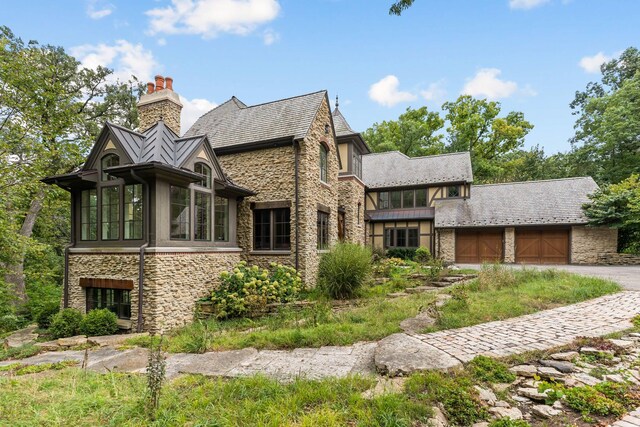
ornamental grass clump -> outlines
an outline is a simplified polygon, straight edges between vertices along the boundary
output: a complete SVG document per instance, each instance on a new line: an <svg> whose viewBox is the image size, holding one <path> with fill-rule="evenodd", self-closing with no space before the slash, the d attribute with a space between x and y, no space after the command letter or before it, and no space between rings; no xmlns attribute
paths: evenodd
<svg viewBox="0 0 640 427"><path fill-rule="evenodd" d="M372 254L370 249L356 244L348 243L339 243L333 247L330 251L322 256L319 264L318 283L322 291L330 297L340 299L354 297L370 275L372 268Z"/></svg>
<svg viewBox="0 0 640 427"><path fill-rule="evenodd" d="M270 263L270 269L264 269L257 266L249 266L243 261L236 266L232 272L223 272L220 277L222 283L213 292L211 298L217 318L221 319L235 317L240 317L264 311L267 304L276 303L284 303L295 301L303 286L301 277L294 268L275 263Z"/></svg>

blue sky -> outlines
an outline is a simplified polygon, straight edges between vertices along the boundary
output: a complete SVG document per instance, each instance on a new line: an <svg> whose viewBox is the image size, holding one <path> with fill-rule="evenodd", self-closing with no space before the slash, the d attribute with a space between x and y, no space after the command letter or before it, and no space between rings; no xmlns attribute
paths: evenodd
<svg viewBox="0 0 640 427"><path fill-rule="evenodd" d="M24 39L63 46L88 66L103 65L113 68L121 78L134 73L145 82L157 73L174 77L174 88L185 99L184 120L187 125L215 105L234 95L249 105L327 88L332 99L339 93L341 110L355 130L364 130L375 122L396 118L409 106L439 110L444 101L453 100L463 92L500 101L505 111L519 110L536 126L527 138L526 146L541 145L547 153L568 150L574 122L569 105L575 92L599 77L598 64L630 46L640 47L640 0L419 0L399 18L386 13L392 0L167 0L129 1L80 0L60 2L44 1L6 2L0 21Z"/></svg>

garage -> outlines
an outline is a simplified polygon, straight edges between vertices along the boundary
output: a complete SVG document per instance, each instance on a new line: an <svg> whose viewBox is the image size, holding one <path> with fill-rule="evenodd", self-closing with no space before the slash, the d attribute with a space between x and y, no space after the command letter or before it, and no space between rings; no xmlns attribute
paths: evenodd
<svg viewBox="0 0 640 427"><path fill-rule="evenodd" d="M515 236L515 263L534 264L565 264L569 263L569 229L516 229Z"/></svg>
<svg viewBox="0 0 640 427"><path fill-rule="evenodd" d="M456 230L455 257L457 263L464 263L498 262L503 260L503 229L479 229L475 230Z"/></svg>

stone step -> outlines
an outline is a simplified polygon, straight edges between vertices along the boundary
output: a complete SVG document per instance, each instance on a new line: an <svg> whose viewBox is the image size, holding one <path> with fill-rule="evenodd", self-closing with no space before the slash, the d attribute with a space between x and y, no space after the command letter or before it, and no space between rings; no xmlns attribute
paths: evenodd
<svg viewBox="0 0 640 427"><path fill-rule="evenodd" d="M424 293L439 289L438 287L428 286L419 286L411 288L406 288L405 291L406 293L413 294Z"/></svg>

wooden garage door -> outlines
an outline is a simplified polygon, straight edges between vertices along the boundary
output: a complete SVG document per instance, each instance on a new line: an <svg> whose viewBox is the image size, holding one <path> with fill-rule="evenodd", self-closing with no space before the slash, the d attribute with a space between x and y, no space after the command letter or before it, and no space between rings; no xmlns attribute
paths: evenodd
<svg viewBox="0 0 640 427"><path fill-rule="evenodd" d="M516 230L516 242L515 259L516 263L541 264L567 264L569 261L569 230Z"/></svg>
<svg viewBox="0 0 640 427"><path fill-rule="evenodd" d="M463 263L496 262L502 261L503 257L503 230L456 230L456 262Z"/></svg>

